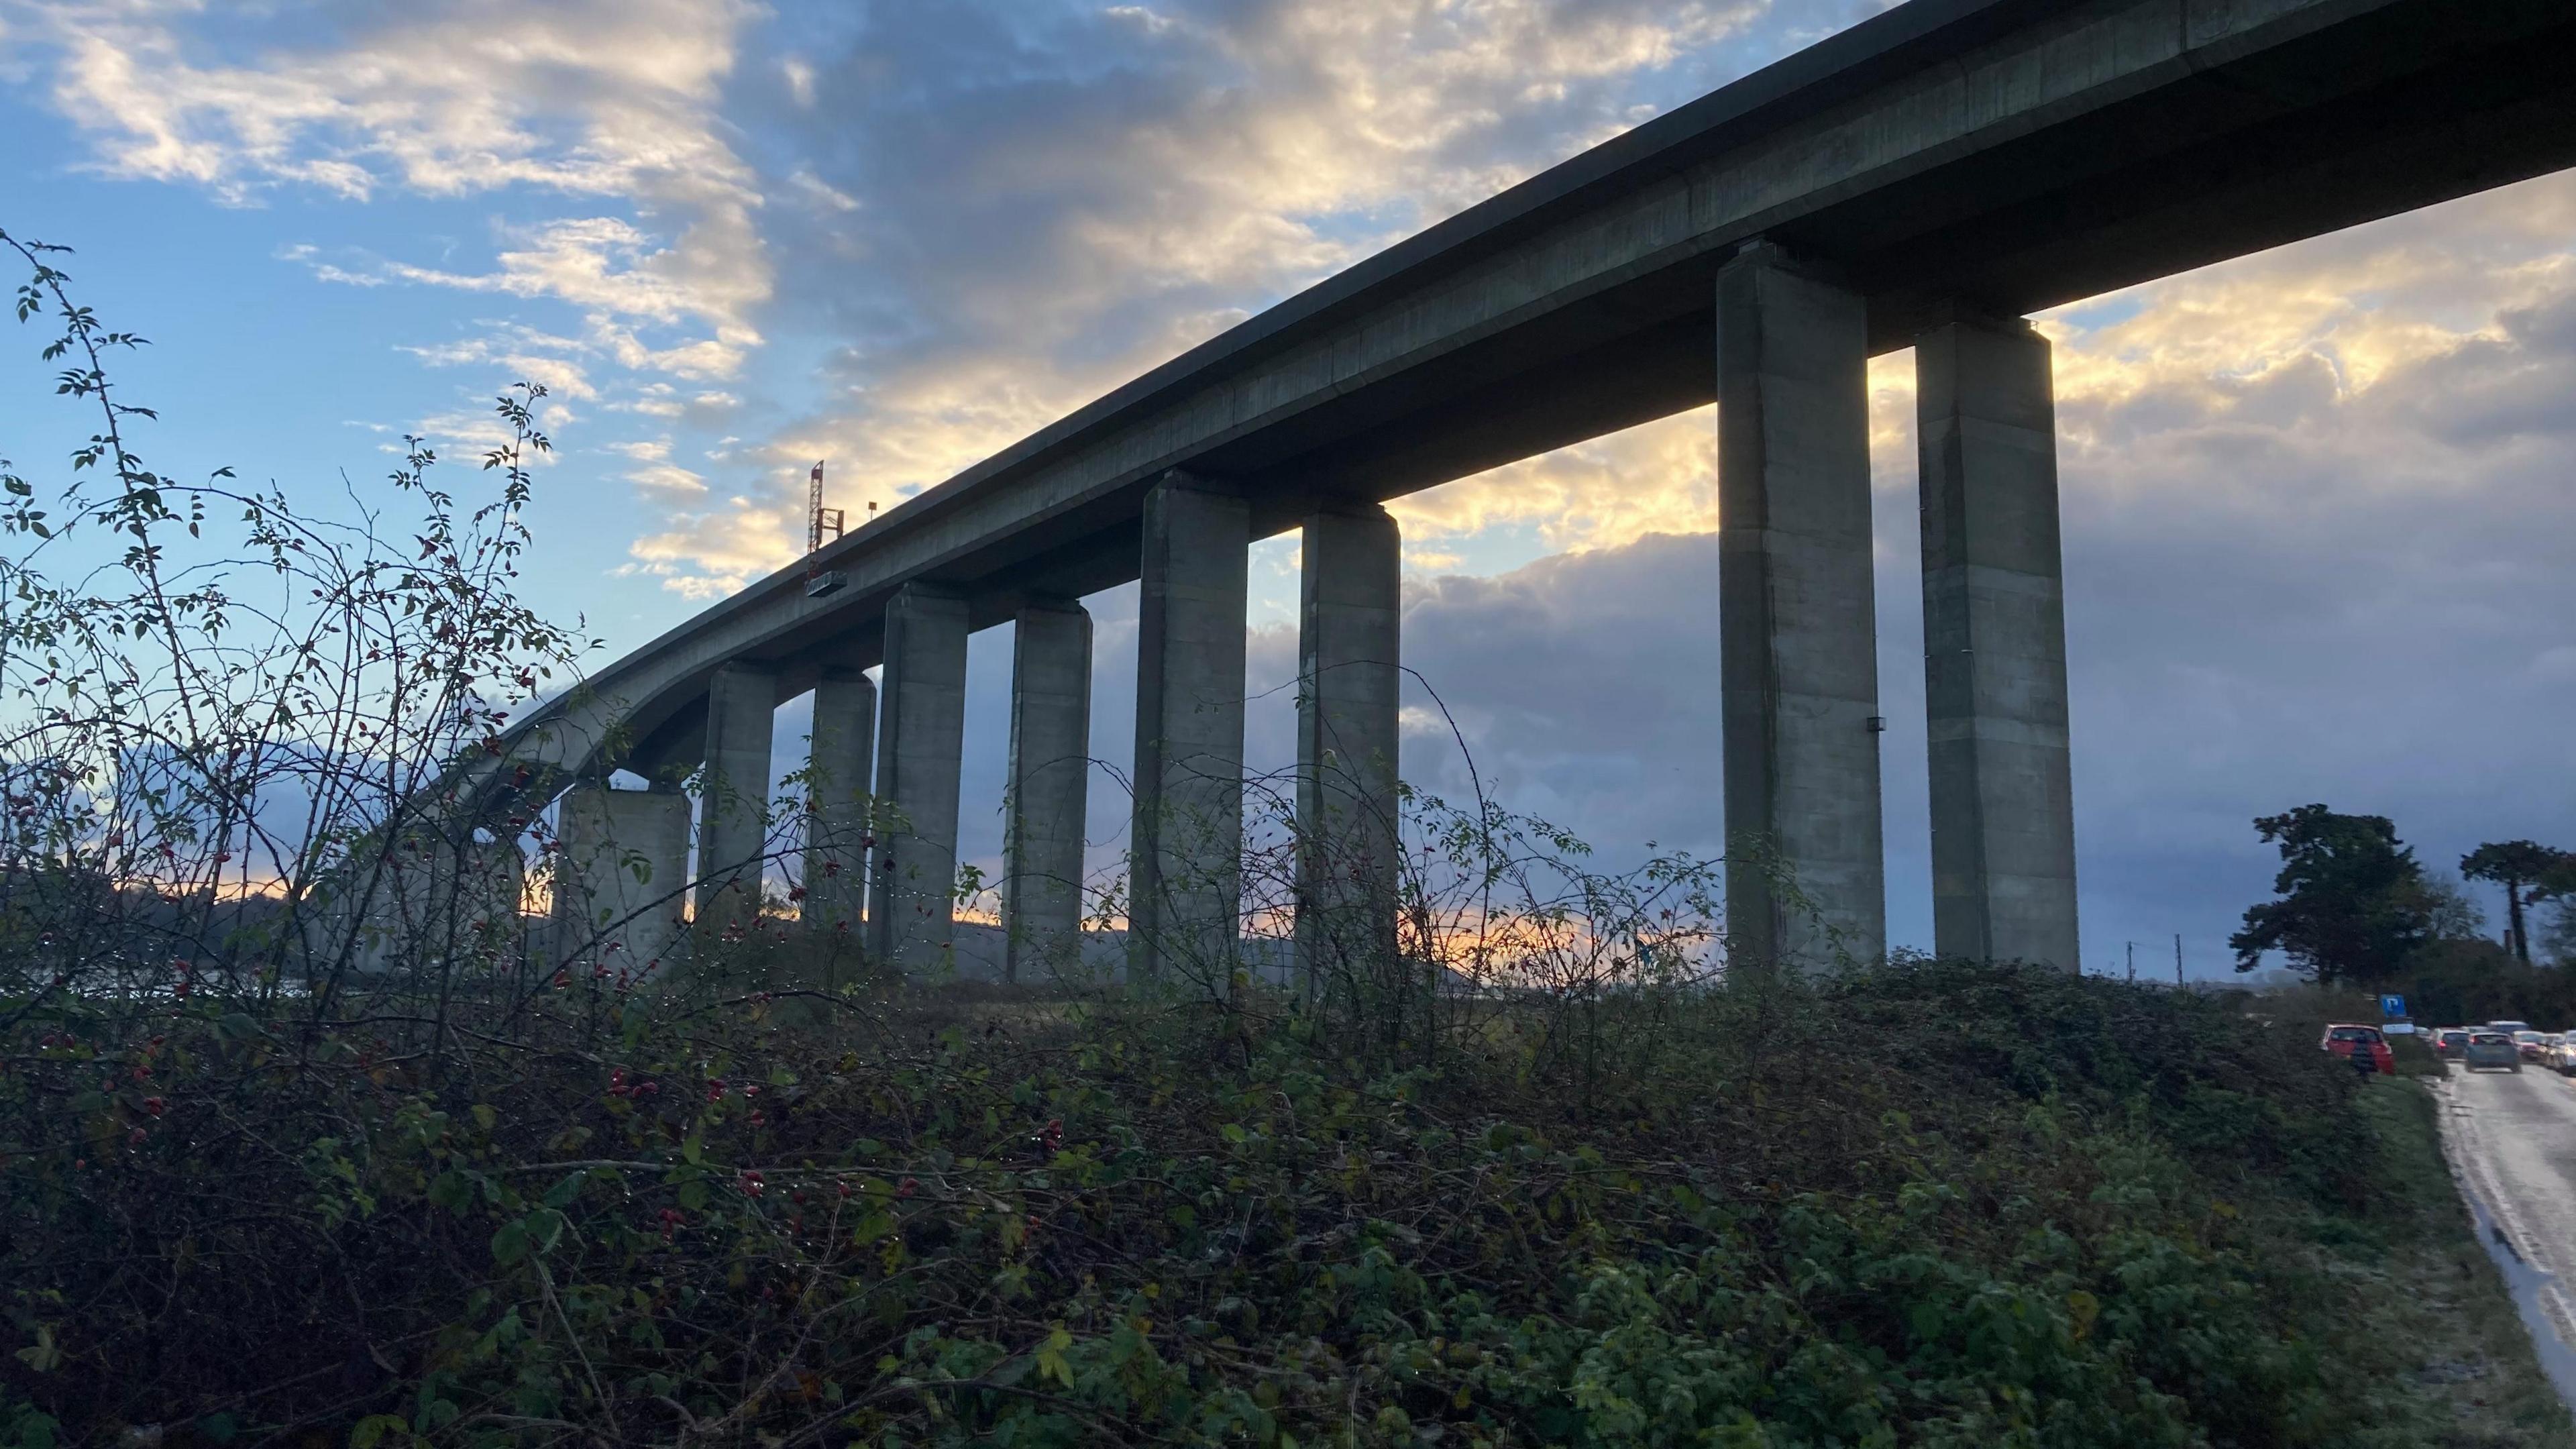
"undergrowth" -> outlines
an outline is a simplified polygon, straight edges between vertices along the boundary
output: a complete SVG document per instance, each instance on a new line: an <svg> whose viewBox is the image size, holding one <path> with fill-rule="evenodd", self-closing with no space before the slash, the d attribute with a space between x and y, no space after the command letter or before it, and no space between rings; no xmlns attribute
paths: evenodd
<svg viewBox="0 0 2576 1449"><path fill-rule="evenodd" d="M2386 1190L2357 1084L2303 1042L2195 998L2011 967L1915 962L1803 984L1745 980L1657 1008L1672 1040L1657 1071L1572 1087L1500 1012L1426 1069L1372 1070L1301 1015L917 994L872 1008L792 994L734 999L565 987L510 1040L460 1029L471 1050L398 1053L373 1034L199 998L111 1016L56 995L10 1028L0 1086L0 1276L17 1351L0 1379L19 1442L106 1442L126 1427L159 1426L160 1443L1185 1443L1909 1445L2436 1443L2336 1245L2415 1229Z"/></svg>

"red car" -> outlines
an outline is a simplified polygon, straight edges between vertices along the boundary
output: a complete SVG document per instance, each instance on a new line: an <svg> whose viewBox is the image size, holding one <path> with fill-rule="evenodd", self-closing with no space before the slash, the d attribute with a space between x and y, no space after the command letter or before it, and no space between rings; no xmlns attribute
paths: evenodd
<svg viewBox="0 0 2576 1449"><path fill-rule="evenodd" d="M2375 1071L2394 1075L2393 1052L2382 1031L2377 1027L2358 1024L2333 1024L2328 1027L2321 1045L2323 1049L2339 1057L2349 1058L2359 1051L2366 1051Z"/></svg>

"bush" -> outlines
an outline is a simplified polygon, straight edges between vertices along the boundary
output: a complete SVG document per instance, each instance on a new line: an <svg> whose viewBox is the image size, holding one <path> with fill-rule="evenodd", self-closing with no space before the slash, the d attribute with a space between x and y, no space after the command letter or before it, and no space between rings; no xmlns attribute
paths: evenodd
<svg viewBox="0 0 2576 1449"><path fill-rule="evenodd" d="M5 1282L20 1352L7 1389L82 1441L141 1424L488 1443L602 1435L615 1442L1304 1440L1639 1443L2318 1443L2374 1391L2341 1334L2356 1297L2312 1261L2320 1224L2369 1219L2373 1152L2348 1079L2313 1051L2198 999L2017 968L1918 962L1808 983L1736 982L1678 1007L1691 1059L1573 1093L1582 1065L1544 1067L1504 1029L1409 1071L1373 1068L1284 1005L1269 1028L1197 1009L919 994L879 1008L801 998L702 999L569 984L523 1017L521 1035L442 1055L397 1049L376 1024L264 1019L227 1000L179 1001L122 1025L59 999L15 1022L8 1048Z"/></svg>

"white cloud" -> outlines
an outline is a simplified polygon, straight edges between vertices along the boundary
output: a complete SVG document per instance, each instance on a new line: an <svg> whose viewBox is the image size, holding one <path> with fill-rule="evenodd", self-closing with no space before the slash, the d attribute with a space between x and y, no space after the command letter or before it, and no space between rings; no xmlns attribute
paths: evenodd
<svg viewBox="0 0 2576 1449"><path fill-rule="evenodd" d="M781 508L735 495L713 510L681 516L673 530L640 538L629 550L633 561L619 572L658 578L668 588L690 599L709 600L722 597L793 560L802 539L801 499L798 507Z"/></svg>
<svg viewBox="0 0 2576 1449"><path fill-rule="evenodd" d="M676 465L658 462L627 472L624 476L651 494L691 497L704 494L708 489L701 475Z"/></svg>

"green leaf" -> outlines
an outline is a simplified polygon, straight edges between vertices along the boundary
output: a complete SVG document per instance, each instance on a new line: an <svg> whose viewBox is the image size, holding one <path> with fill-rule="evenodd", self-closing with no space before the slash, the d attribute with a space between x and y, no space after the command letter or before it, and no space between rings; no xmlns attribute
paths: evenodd
<svg viewBox="0 0 2576 1449"><path fill-rule="evenodd" d="M382 1441L388 1432L409 1438L408 1422L396 1415L378 1414L361 1419L352 1429L349 1441L350 1449L371 1449Z"/></svg>
<svg viewBox="0 0 2576 1449"><path fill-rule="evenodd" d="M529 1234L525 1218L507 1223L493 1235L490 1246L496 1264L505 1267L512 1266L527 1256L529 1248Z"/></svg>
<svg viewBox="0 0 2576 1449"><path fill-rule="evenodd" d="M542 1200L547 1208L556 1209L567 1207L578 1197L586 1176L584 1172L575 1172L568 1175L545 1194Z"/></svg>
<svg viewBox="0 0 2576 1449"><path fill-rule="evenodd" d="M1074 1384L1074 1378L1064 1352L1074 1342L1068 1331L1060 1326L1052 1331L1036 1354L1036 1363L1041 1379L1053 1379L1069 1390Z"/></svg>
<svg viewBox="0 0 2576 1449"><path fill-rule="evenodd" d="M439 1174L430 1185L427 1196L431 1204L452 1213L462 1214L472 1202L473 1186L467 1175L454 1169Z"/></svg>

